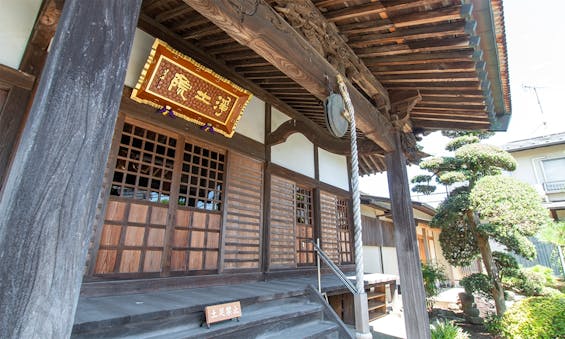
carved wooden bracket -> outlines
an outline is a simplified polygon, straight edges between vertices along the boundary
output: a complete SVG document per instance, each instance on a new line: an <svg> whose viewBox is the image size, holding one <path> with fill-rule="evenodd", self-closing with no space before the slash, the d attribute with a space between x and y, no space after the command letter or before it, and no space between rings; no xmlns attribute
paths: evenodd
<svg viewBox="0 0 565 339"><path fill-rule="evenodd" d="M412 163L418 163L420 160L428 155L420 150L419 146L417 145L418 137L413 133L412 126L410 119L410 114L412 110L422 99L422 98L418 90L412 90L408 91L397 91L391 93L391 109L390 113L391 117L391 121L395 129L399 130L400 134L402 147L408 161Z"/></svg>
<svg viewBox="0 0 565 339"><path fill-rule="evenodd" d="M345 139L338 139L332 136L328 133L313 133L309 126L304 122L292 119L284 123L267 136L266 144L271 146L283 143L287 140L289 136L295 133L301 133L314 144L327 151L335 154L346 155L350 155L350 141ZM358 140L358 150L359 154L371 154L378 153L382 154L383 150L373 142L368 140Z"/></svg>
<svg viewBox="0 0 565 339"><path fill-rule="evenodd" d="M410 114L415 105L420 102L422 98L418 90L410 90L408 91L397 91L391 93L391 112L390 110L391 121L395 128L404 132L407 133L412 131L412 128L410 120Z"/></svg>
<svg viewBox="0 0 565 339"><path fill-rule="evenodd" d="M328 22L318 8L309 0L275 0L273 8L316 49L316 51L341 73L359 86L376 102L379 108L387 112L390 108L390 102L388 94L386 90L380 82L376 79L363 62L348 45L345 40L340 34L338 29L333 22Z"/></svg>

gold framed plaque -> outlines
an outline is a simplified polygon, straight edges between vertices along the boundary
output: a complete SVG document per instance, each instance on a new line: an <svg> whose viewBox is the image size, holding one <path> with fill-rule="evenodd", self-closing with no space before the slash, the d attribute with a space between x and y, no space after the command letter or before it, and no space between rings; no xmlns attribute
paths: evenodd
<svg viewBox="0 0 565 339"><path fill-rule="evenodd" d="M156 39L138 82L130 97L136 101L160 108L171 113L175 116L195 123L222 134L227 137L232 137L236 126L246 106L252 97L251 93L217 74L189 57L182 54L160 40Z"/></svg>

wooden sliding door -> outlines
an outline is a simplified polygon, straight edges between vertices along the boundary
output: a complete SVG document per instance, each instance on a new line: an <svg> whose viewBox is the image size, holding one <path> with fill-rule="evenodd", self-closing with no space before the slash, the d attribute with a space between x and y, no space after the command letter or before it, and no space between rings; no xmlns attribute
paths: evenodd
<svg viewBox="0 0 565 339"><path fill-rule="evenodd" d="M114 153L116 157L110 188L110 195L94 255L92 274L96 276L140 277L179 275L207 273L218 273L220 268L225 186L228 160L226 151L166 130L131 119L126 118ZM259 175L258 187L252 187L250 191L259 192L259 199L254 195L259 217L253 221L260 225L260 193L261 179ZM228 238L231 245L236 241L231 233ZM258 168L245 164L248 172ZM232 195L241 195L234 187ZM248 248L252 243L240 242ZM251 240L255 245L259 235ZM258 257L253 257L252 262L258 262ZM257 175L253 171L250 176ZM258 243L254 248L258 251Z"/></svg>

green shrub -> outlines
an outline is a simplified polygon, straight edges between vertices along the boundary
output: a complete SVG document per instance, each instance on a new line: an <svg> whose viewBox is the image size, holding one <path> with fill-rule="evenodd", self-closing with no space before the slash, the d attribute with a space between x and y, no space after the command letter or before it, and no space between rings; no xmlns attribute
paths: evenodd
<svg viewBox="0 0 565 339"><path fill-rule="evenodd" d="M526 339L563 338L565 335L565 296L554 296L552 297L531 297L520 301L516 303L503 315L502 322L502 333L505 338L520 339Z"/></svg>
<svg viewBox="0 0 565 339"><path fill-rule="evenodd" d="M539 269L522 268L516 275L509 277L503 277L503 283L506 288L512 289L521 294L528 296L538 296L543 295L544 287L548 279ZM549 279L552 279L551 274Z"/></svg>
<svg viewBox="0 0 565 339"><path fill-rule="evenodd" d="M470 338L469 334L459 327L452 322L443 321L439 321L434 324L430 325L431 331L431 339L466 339Z"/></svg>
<svg viewBox="0 0 565 339"><path fill-rule="evenodd" d="M498 314L492 313L494 314L489 314L484 320L484 325L487 331L492 334L495 335L500 335L502 332L502 316L496 315Z"/></svg>
<svg viewBox="0 0 565 339"><path fill-rule="evenodd" d="M423 280L426 296L426 304L428 309L432 309L435 298L439 293L438 285L447 279L445 275L443 267L440 265L434 264L430 264L422 263L422 270Z"/></svg>
<svg viewBox="0 0 565 339"><path fill-rule="evenodd" d="M524 268L523 271L536 273L535 274L542 280L543 285L551 287L551 286L555 285L556 281L556 279L553 275L553 271L551 268L544 266L540 265L536 265L528 268Z"/></svg>
<svg viewBox="0 0 565 339"><path fill-rule="evenodd" d="M563 293L557 289L550 287L543 287L541 294L543 296L556 296L563 295Z"/></svg>
<svg viewBox="0 0 565 339"><path fill-rule="evenodd" d="M488 298L492 298L492 291L491 293L493 287L490 279L487 275L480 273L474 273L464 278L460 281L460 285L464 288L467 294L472 294L476 292Z"/></svg>

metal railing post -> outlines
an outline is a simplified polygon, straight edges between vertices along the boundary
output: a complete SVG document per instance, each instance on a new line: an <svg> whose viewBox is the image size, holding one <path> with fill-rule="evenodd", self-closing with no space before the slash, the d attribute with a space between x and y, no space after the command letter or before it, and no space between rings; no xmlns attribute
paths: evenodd
<svg viewBox="0 0 565 339"><path fill-rule="evenodd" d="M317 266L318 284L318 292L321 293L322 293L321 286L321 268L320 257L321 256L317 255ZM320 247L320 240L318 237L316 243L317 247Z"/></svg>

